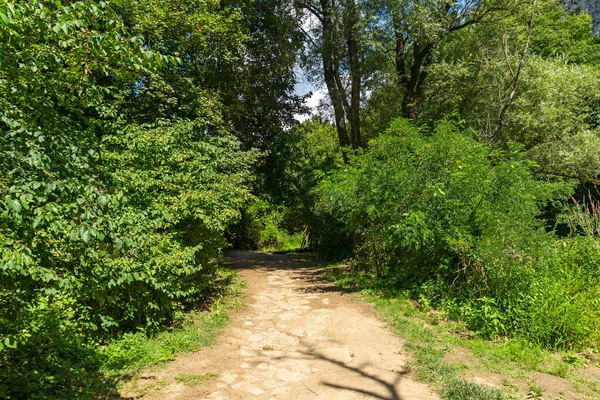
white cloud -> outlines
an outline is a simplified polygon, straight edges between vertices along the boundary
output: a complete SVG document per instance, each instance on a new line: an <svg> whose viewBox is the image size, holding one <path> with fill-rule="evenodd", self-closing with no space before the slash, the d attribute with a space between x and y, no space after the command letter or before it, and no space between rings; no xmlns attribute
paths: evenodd
<svg viewBox="0 0 600 400"><path fill-rule="evenodd" d="M293 117L297 120L301 122L311 118L313 115L318 114L320 105L322 101L327 95L327 91L325 87L320 87L322 88L312 90L312 95L305 100L305 104L309 109L309 114L297 114Z"/></svg>

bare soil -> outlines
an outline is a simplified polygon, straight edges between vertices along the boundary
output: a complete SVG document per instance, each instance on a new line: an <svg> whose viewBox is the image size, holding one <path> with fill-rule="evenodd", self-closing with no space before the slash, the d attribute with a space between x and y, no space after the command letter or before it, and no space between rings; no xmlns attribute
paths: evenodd
<svg viewBox="0 0 600 400"><path fill-rule="evenodd" d="M145 394L144 398L161 399L368 399L412 400L440 399L428 386L409 379L406 367L408 356L403 350L402 340L390 332L369 305L356 301L342 290L322 279L313 267L284 255L271 255L246 252L230 253L230 264L238 270L247 284L247 307L235 315L232 322L214 346L178 357L175 361L125 387L123 395L136 397ZM185 381L176 377L207 374L213 378L194 386L186 386ZM142 390L151 386L152 391Z"/></svg>

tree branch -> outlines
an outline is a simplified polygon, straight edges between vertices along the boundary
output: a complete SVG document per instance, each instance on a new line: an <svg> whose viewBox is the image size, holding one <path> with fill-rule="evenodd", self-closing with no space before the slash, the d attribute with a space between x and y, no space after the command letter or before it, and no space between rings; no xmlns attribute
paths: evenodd
<svg viewBox="0 0 600 400"><path fill-rule="evenodd" d="M307 39L309 40L314 47L315 49L319 49L319 46L305 29L301 26L299 28Z"/></svg>
<svg viewBox="0 0 600 400"><path fill-rule="evenodd" d="M322 23L324 22L322 13L321 13L315 8L310 4L305 2L297 2L296 4L297 8L309 10L308 11L313 15Z"/></svg>
<svg viewBox="0 0 600 400"><path fill-rule="evenodd" d="M537 5L538 0L533 0L532 8L528 29L526 43L522 53L516 73L514 77L512 85L512 89L508 100L502 109L499 116L499 121L498 126L496 130L492 136L492 140L495 140L500 134L502 130L504 123L504 119L507 111L514 101L516 95L518 82L522 71L524 66L524 62L528 52L529 46L531 39L531 35L535 18L535 13Z"/></svg>

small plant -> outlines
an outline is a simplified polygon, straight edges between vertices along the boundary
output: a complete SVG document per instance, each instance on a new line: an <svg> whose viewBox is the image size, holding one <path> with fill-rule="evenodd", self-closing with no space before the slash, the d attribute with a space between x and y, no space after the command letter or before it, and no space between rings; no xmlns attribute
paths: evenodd
<svg viewBox="0 0 600 400"><path fill-rule="evenodd" d="M427 320L429 324L435 326L440 324L444 319L444 317L442 313L438 311L431 311L427 313Z"/></svg>
<svg viewBox="0 0 600 400"><path fill-rule="evenodd" d="M528 399L534 399L541 398L545 392L545 388L539 385L535 384L531 384L529 388Z"/></svg>
<svg viewBox="0 0 600 400"><path fill-rule="evenodd" d="M574 367L575 368L580 368L584 367L588 364L588 360L584 357L578 354L574 353L569 353L563 356L563 361L568 364Z"/></svg>
<svg viewBox="0 0 600 400"><path fill-rule="evenodd" d="M514 391L518 390L518 386L513 382L507 379L503 379L501 383L503 387L505 387L513 390Z"/></svg>
<svg viewBox="0 0 600 400"><path fill-rule="evenodd" d="M460 379L456 379L445 387L442 393L442 397L446 400L508 400L509 398L502 390L495 388L487 387Z"/></svg>
<svg viewBox="0 0 600 400"><path fill-rule="evenodd" d="M183 383L186 386L196 386L201 384L211 379L217 375L211 372L210 372L205 374L199 374L179 375L174 378L177 382Z"/></svg>

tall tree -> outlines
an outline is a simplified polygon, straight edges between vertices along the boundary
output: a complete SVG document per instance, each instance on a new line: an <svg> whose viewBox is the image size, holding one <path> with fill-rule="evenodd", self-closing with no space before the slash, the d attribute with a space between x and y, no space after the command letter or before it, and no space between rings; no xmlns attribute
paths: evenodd
<svg viewBox="0 0 600 400"><path fill-rule="evenodd" d="M270 138L281 134L294 123L293 115L301 111L301 99L294 94L295 75L293 71L301 41L289 2L281 0L256 1L244 0L219 1L213 0L157 1L140 2L127 0L119 9L131 31L143 38L147 47L162 54L177 56L183 61L181 65L164 69L152 75L146 76L132 87L131 104L126 104L132 119L141 122L148 122L160 117L167 119L175 117L185 119L204 118L216 108L234 134L241 140L244 146L265 148Z"/></svg>
<svg viewBox="0 0 600 400"><path fill-rule="evenodd" d="M459 1L437 0L420 1L404 0L387 0L382 3L383 15L388 15L384 18L390 22L393 34L394 50L394 65L397 76L398 84L403 92L402 103L402 116L414 120L418 118L419 109L423 94L423 86L428 74L427 70L433 59L434 53L445 40L452 34L474 24L503 17L502 13L511 10L513 0L488 1L475 0Z"/></svg>
<svg viewBox="0 0 600 400"><path fill-rule="evenodd" d="M362 141L360 127L361 84L362 80L360 56L360 47L359 38L361 34L360 18L360 13L355 0L347 0L344 11L344 37L347 45L348 55L348 62L351 85L350 92L349 120L351 129L351 140L353 148L358 148L362 146Z"/></svg>
<svg viewBox="0 0 600 400"><path fill-rule="evenodd" d="M296 3L298 8L307 12L310 20L316 22L315 27L309 31L304 31L306 37L309 44L309 55L313 55L313 65L316 64L315 53L320 57L321 71L333 108L336 127L340 144L343 148L351 145L355 150L363 145L360 127L360 112L362 84L362 75L361 68L363 53L362 38L364 34L362 23L364 16L359 4L354 0L337 1L333 0L324 0L314 1L309 0ZM350 128L350 135L348 135L348 124ZM344 84L347 79L350 85Z"/></svg>

